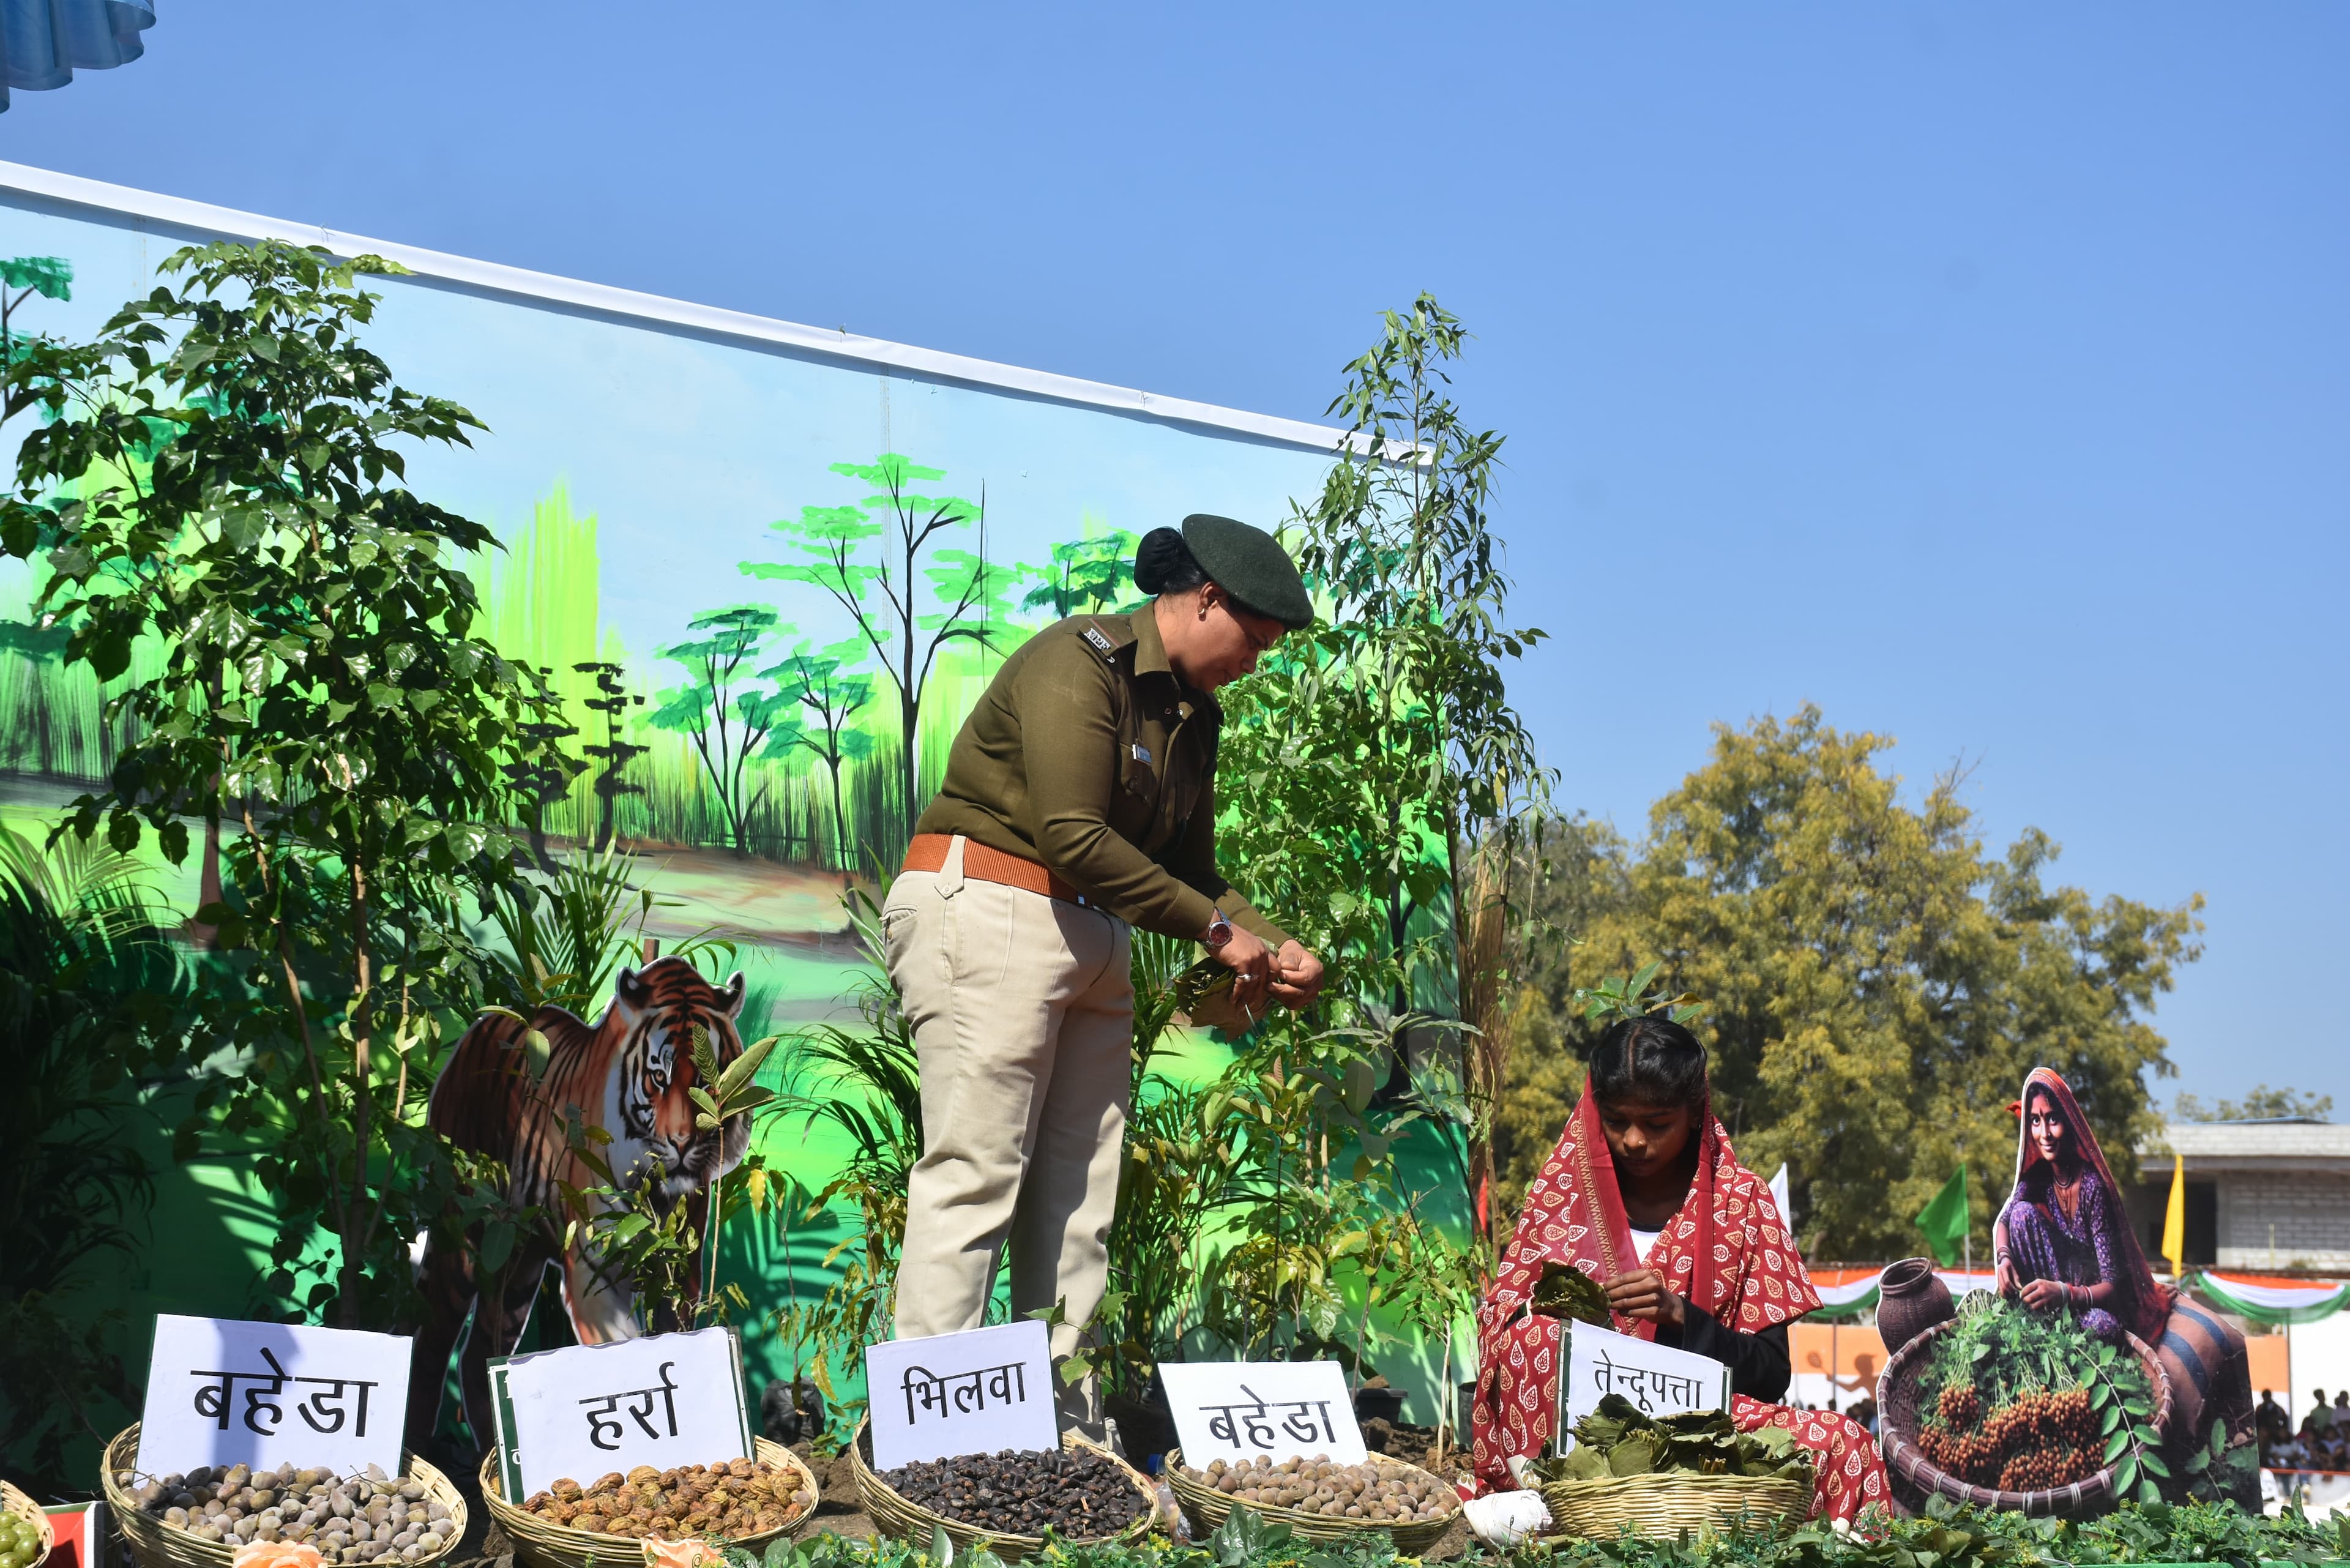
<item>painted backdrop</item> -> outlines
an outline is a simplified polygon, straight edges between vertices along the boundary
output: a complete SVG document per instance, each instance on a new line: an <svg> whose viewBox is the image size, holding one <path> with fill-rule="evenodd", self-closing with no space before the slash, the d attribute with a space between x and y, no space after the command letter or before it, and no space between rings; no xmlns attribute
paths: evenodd
<svg viewBox="0 0 2350 1568"><path fill-rule="evenodd" d="M154 264L183 243L269 235L391 255L418 273L373 284L387 298L368 339L406 386L458 400L491 427L472 451L427 452L410 472L416 489L492 526L507 548L475 564L494 641L509 655L549 670L593 766L543 812L548 854L613 838L641 854L661 904L648 932L670 940L716 929L740 943L745 1039L841 1013L850 962L839 902L845 869L896 857L967 707L1010 649L1063 614L1134 602L1128 566L1139 534L1202 510L1272 525L1321 485L1336 432L473 263L0 164L0 256L56 255L71 265L70 298L30 296L12 312L11 331L87 336L122 301L152 287ZM26 615L37 579L15 562L0 564L0 815L37 831L110 761L97 688ZM172 1169L167 1168L148 1263L121 1281L138 1311L239 1312L265 1254L263 1199L229 1157ZM768 1285L763 1308L820 1289L817 1264L839 1234L818 1230L783 1248L764 1232L728 1236L723 1266ZM821 1188L832 1154L775 1132L768 1155ZM193 909L193 857L173 885L183 909ZM765 1373L780 1371L773 1345L753 1345Z"/></svg>

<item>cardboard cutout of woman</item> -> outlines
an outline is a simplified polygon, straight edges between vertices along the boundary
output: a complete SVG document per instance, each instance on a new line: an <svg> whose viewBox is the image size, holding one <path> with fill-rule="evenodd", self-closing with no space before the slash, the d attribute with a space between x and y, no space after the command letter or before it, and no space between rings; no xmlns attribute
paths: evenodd
<svg viewBox="0 0 2350 1568"><path fill-rule="evenodd" d="M2123 1193L2068 1085L2053 1069L2036 1068L2027 1076L2017 1109L2021 1122L2014 1186L1992 1230L1997 1288L2038 1310L2070 1307L2097 1336L2117 1342L2126 1330L2153 1349L2169 1381L2173 1408L2164 1448L2171 1474L2163 1490L2183 1500L2194 1480L2206 1478L2243 1507L2258 1507L2257 1437L2248 1359L2241 1333L2155 1277L2126 1219Z"/></svg>
<svg viewBox="0 0 2350 1568"><path fill-rule="evenodd" d="M2150 1345L2159 1342L2169 1305L2168 1293L2158 1284L2127 1221L2124 1197L2066 1084L2053 1070L2038 1067L2027 1077L2022 1096L2015 1185L1992 1230L1997 1289L2038 1310L2067 1305L2083 1316L2084 1325L2103 1340L2116 1341L2125 1328Z"/></svg>

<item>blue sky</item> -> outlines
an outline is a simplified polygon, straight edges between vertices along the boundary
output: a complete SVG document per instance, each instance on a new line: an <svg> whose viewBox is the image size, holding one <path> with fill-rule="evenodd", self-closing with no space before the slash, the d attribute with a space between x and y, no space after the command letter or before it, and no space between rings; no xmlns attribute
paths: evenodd
<svg viewBox="0 0 2350 1568"><path fill-rule="evenodd" d="M2350 501L2350 10L2336 5L2140 5L702 7L470 5L172 0L138 64L16 99L0 122L0 157L530 267L1268 412L1315 418L1381 309L1430 288L1480 336L1459 390L1473 419L1511 434L1500 515L1528 618L1555 634L1516 690L1562 779L1561 800L1630 826L1706 753L1709 724L1817 701L1836 724L1898 736L1898 766L1918 782L1960 756L1989 840L2036 824L2065 845L2065 879L2151 901L2208 896L2208 952L2160 1010L2186 1088L2213 1096L2282 1082L2350 1097L2350 1060L2333 996L2350 940L2342 614Z"/></svg>

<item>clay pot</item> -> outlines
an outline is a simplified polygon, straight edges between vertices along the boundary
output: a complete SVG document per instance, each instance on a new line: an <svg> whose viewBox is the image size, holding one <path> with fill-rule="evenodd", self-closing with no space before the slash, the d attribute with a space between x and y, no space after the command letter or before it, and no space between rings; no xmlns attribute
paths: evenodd
<svg viewBox="0 0 2350 1568"><path fill-rule="evenodd" d="M1877 1328L1889 1354L1898 1352L1919 1334L1955 1316L1949 1288L1936 1275L1934 1260L1917 1256L1890 1265L1880 1277Z"/></svg>

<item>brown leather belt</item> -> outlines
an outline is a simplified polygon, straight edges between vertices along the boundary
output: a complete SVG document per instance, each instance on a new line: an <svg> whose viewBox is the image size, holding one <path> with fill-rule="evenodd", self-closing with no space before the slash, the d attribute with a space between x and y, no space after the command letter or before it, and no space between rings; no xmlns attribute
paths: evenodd
<svg viewBox="0 0 2350 1568"><path fill-rule="evenodd" d="M962 867L965 877L1003 885L1083 906L1094 906L1097 902L1038 863L993 848L965 837ZM923 834L913 836L900 870L935 872L943 869L955 837L947 835Z"/></svg>

